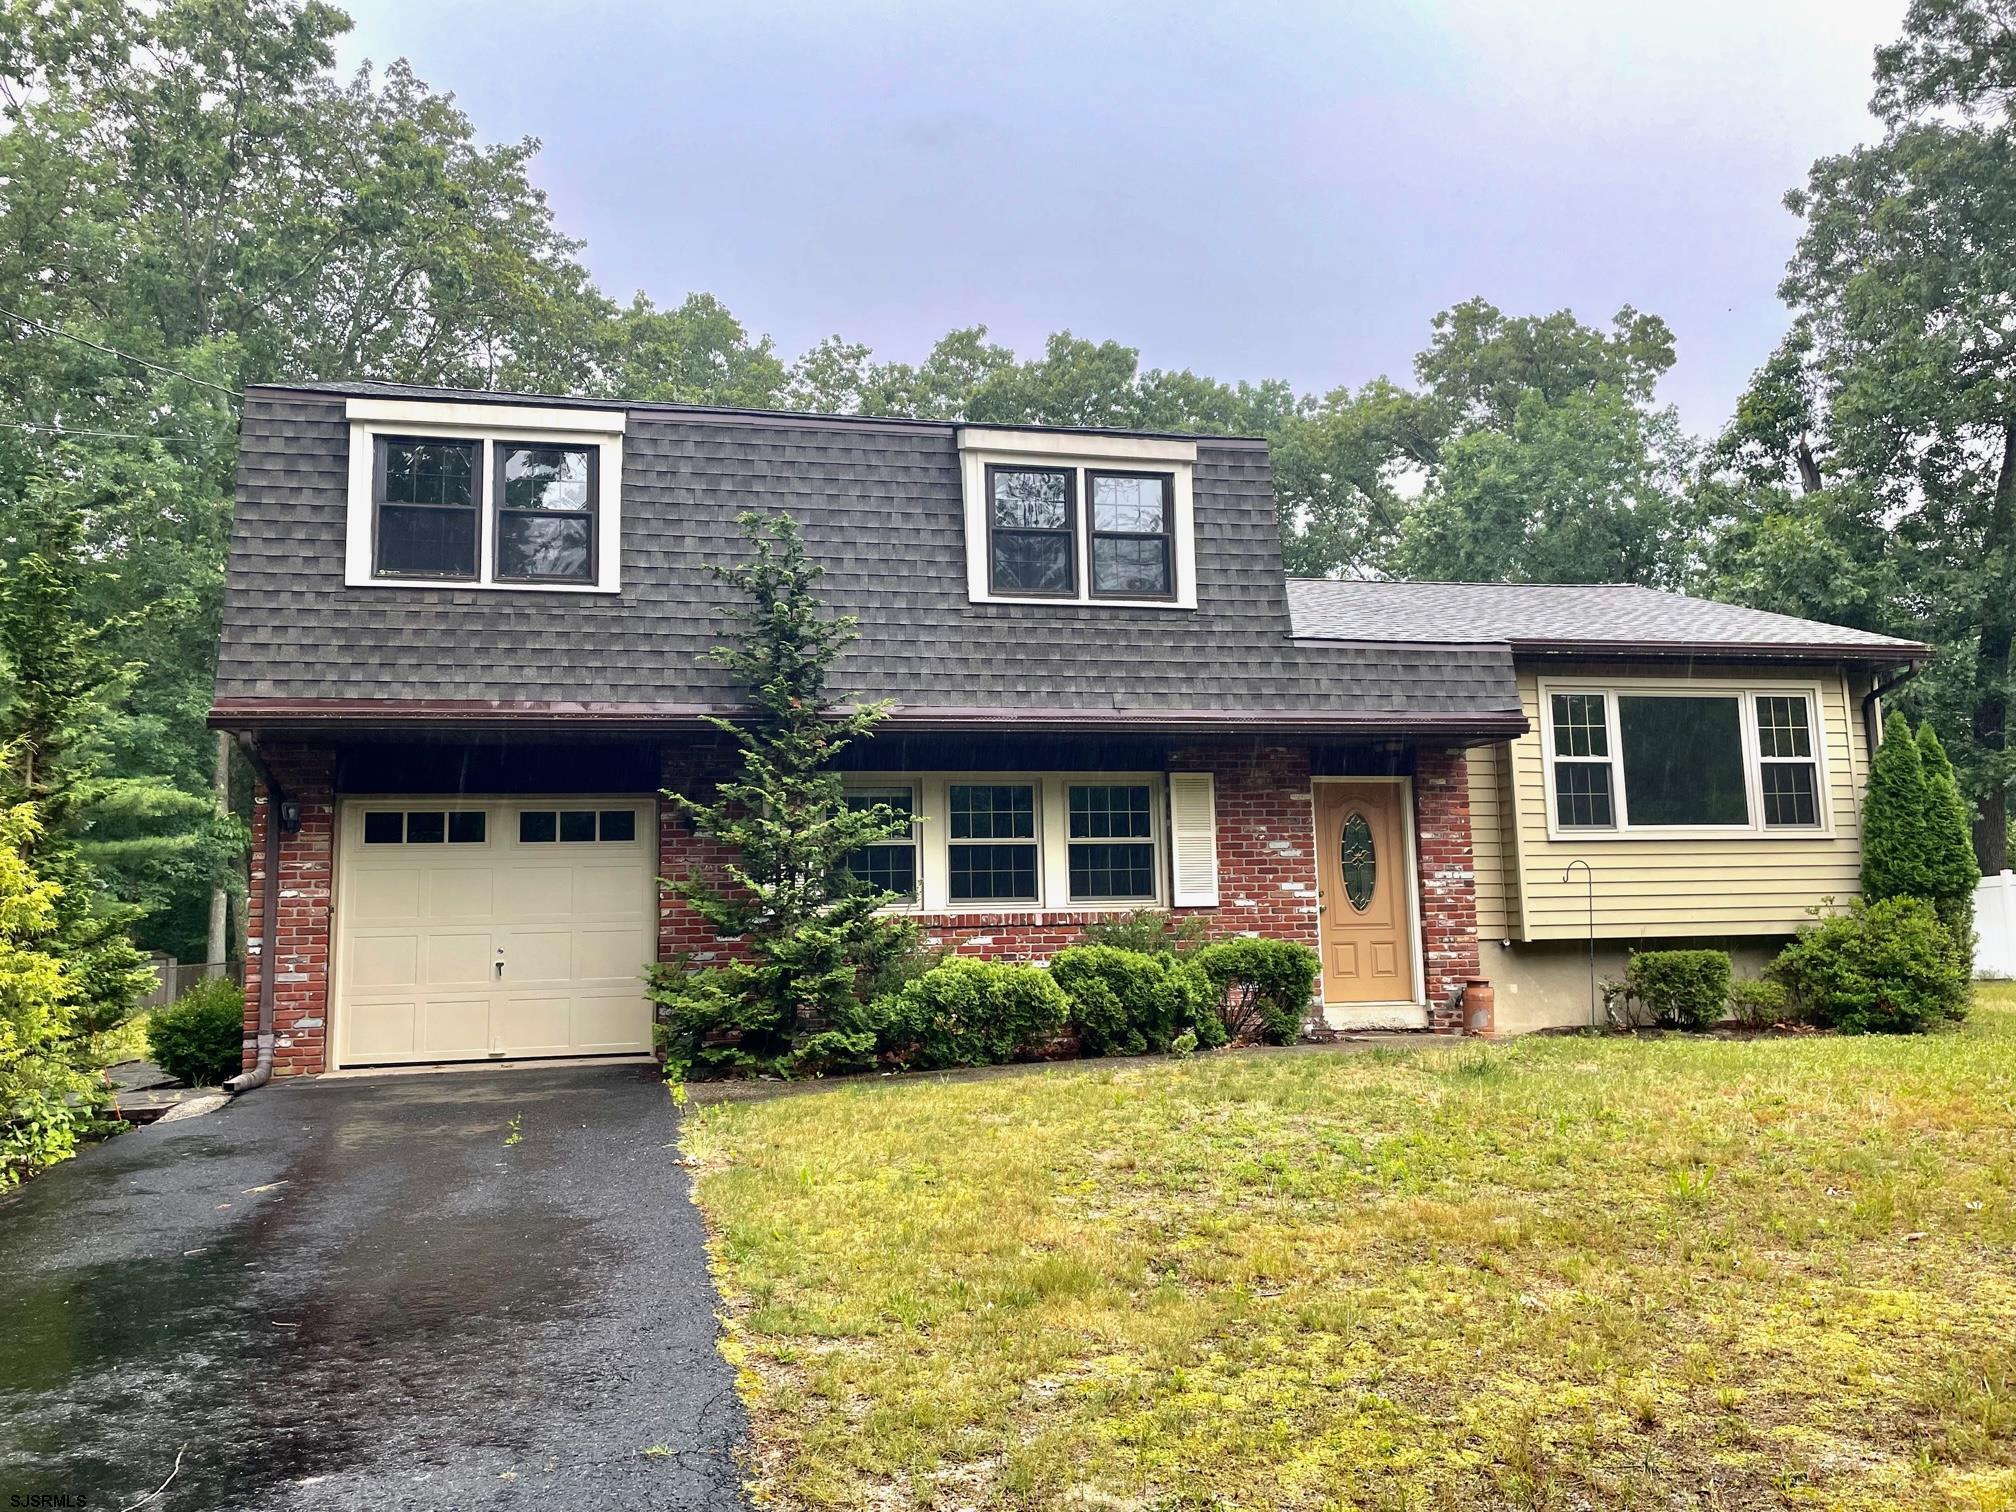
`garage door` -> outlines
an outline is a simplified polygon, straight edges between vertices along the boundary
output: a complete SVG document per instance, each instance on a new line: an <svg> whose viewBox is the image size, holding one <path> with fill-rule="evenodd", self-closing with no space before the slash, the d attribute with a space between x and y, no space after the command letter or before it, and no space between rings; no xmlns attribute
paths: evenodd
<svg viewBox="0 0 2016 1512"><path fill-rule="evenodd" d="M351 800L342 809L336 908L335 1035L341 1066L638 1052L650 1048L650 1005L642 994L641 975L656 953L655 803L601 798L572 800Z"/></svg>

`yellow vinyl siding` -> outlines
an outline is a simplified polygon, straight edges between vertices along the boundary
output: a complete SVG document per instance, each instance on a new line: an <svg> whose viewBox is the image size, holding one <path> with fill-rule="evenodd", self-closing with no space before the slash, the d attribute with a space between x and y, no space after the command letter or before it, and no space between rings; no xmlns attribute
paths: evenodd
<svg viewBox="0 0 2016 1512"><path fill-rule="evenodd" d="M1483 938L1506 938L1515 935L1521 927L1516 856L1511 828L1509 746L1501 744L1472 748L1468 753L1469 785L1478 931Z"/></svg>
<svg viewBox="0 0 2016 1512"><path fill-rule="evenodd" d="M1564 870L1573 859L1585 860L1593 870L1595 932L1600 939L1784 934L1811 920L1808 910L1829 900L1844 901L1858 893L1860 787L1867 760L1859 712L1841 669L1775 666L1698 668L1693 676L1673 666L1551 662L1517 669L1521 700L1533 729L1482 765L1508 767L1517 833L1478 844L1479 934L1531 940L1582 939L1590 932L1587 884L1580 870L1564 881ZM1543 677L1550 682L1572 678L1719 686L1817 685L1830 834L1752 833L1728 836L1549 837L1539 689ZM1472 775L1473 812L1479 801L1479 777Z"/></svg>

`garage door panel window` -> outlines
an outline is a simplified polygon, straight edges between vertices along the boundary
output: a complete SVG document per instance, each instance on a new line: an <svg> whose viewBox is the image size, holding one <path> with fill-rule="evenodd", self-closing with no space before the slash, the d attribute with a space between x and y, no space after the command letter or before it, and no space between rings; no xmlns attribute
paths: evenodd
<svg viewBox="0 0 2016 1512"><path fill-rule="evenodd" d="M487 815L481 811L449 811L431 810L371 810L364 813L362 839L367 846L391 845L484 844L487 838Z"/></svg>
<svg viewBox="0 0 2016 1512"><path fill-rule="evenodd" d="M519 813L518 838L520 844L613 844L634 842L636 838L636 815L634 810L556 809L526 809Z"/></svg>
<svg viewBox="0 0 2016 1512"><path fill-rule="evenodd" d="M1544 702L1553 827L1565 831L1817 830L1823 826L1820 765L1814 738L1814 699L1805 692L1681 691L1630 689L1551 691Z"/></svg>

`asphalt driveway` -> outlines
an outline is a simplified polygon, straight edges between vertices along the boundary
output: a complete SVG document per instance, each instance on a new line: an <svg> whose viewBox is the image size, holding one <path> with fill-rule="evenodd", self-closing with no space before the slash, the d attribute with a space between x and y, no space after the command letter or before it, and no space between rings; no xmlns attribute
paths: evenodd
<svg viewBox="0 0 2016 1512"><path fill-rule="evenodd" d="M605 1067L400 1077L270 1086L205 1117L132 1131L39 1178L0 1208L0 1505L122 1509L175 1475L152 1509L559 1506L718 1508L739 1506L734 1449L744 1425L730 1370L715 1349L715 1300L675 1144L676 1111L649 1067Z"/></svg>

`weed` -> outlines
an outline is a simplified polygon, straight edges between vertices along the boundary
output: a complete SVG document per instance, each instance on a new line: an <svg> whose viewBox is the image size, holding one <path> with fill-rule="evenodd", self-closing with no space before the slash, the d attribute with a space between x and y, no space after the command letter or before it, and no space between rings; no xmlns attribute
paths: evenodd
<svg viewBox="0 0 2016 1512"><path fill-rule="evenodd" d="M521 1143L523 1138L522 1115L513 1115L509 1120L507 1126L507 1136L503 1142L506 1147L514 1147Z"/></svg>

